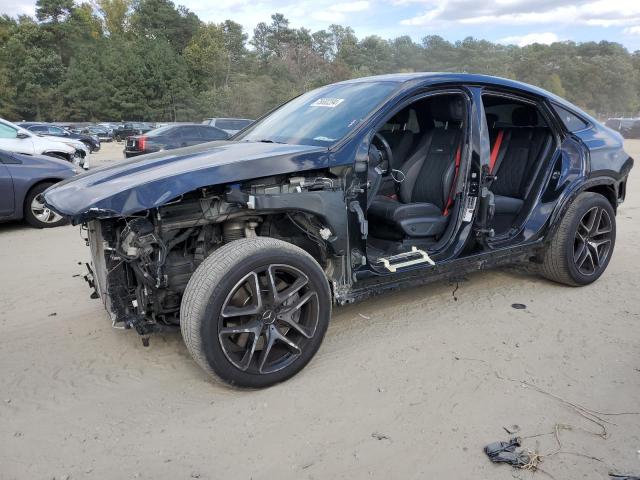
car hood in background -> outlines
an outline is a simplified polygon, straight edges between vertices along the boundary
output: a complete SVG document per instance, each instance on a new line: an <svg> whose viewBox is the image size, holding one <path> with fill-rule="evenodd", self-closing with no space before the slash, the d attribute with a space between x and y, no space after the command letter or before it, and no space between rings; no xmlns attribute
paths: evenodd
<svg viewBox="0 0 640 480"><path fill-rule="evenodd" d="M159 206L181 195L203 187L292 172L328 167L328 154L326 149L320 147L254 142L217 141L168 151L145 155L93 170L58 184L44 194L45 202L57 212L70 218L76 224L94 218L106 218L116 216L124 216Z"/></svg>

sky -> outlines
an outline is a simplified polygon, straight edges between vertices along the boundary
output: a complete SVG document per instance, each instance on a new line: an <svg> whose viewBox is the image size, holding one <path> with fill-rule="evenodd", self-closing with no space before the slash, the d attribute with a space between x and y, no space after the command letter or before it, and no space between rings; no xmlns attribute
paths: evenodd
<svg viewBox="0 0 640 480"><path fill-rule="evenodd" d="M271 13L283 13L290 21L292 27L306 27L313 31L324 28L333 23L351 26L359 38L375 34L387 39L407 34L418 42L426 35L439 35L450 41L460 40L468 36L509 44L524 45L537 42L549 44L555 41L572 40L577 42L606 40L619 42L631 51L640 50L640 0L498 0L493 2L478 0L293 0L173 0L177 4L183 4L205 21L219 22L230 19L242 24L250 35L258 21L269 22ZM35 0L0 0L0 12L13 16L34 13Z"/></svg>

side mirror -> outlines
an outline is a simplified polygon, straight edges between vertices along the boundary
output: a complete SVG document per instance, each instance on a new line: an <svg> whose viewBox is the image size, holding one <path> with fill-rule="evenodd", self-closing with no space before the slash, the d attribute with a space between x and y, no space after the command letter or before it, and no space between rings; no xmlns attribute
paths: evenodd
<svg viewBox="0 0 640 480"><path fill-rule="evenodd" d="M19 139L25 139L30 137L30 135L24 132L18 132L16 136Z"/></svg>

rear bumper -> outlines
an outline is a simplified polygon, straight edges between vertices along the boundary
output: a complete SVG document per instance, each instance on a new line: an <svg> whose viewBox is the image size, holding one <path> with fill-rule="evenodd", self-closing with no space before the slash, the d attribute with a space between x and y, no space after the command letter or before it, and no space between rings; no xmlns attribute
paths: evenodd
<svg viewBox="0 0 640 480"><path fill-rule="evenodd" d="M125 150L123 151L126 158L129 158L145 154L148 152L137 151L133 151Z"/></svg>

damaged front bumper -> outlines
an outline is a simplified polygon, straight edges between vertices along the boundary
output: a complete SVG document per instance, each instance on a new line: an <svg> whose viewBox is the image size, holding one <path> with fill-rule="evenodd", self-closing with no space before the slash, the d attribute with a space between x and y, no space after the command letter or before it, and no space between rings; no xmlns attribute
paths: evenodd
<svg viewBox="0 0 640 480"><path fill-rule="evenodd" d="M113 250L103 236L102 225L99 220L94 220L87 223L87 242L90 248L91 256L91 265L87 264L88 273L83 277L94 291L90 297L95 298L100 298L109 315L113 328L124 329L135 329L137 333L143 336L143 345L148 346L148 334L177 330L177 326L150 322L142 315L136 312L136 301L130 302L130 297L126 284L126 279L123 275L122 261L116 260L114 266L109 263Z"/></svg>

